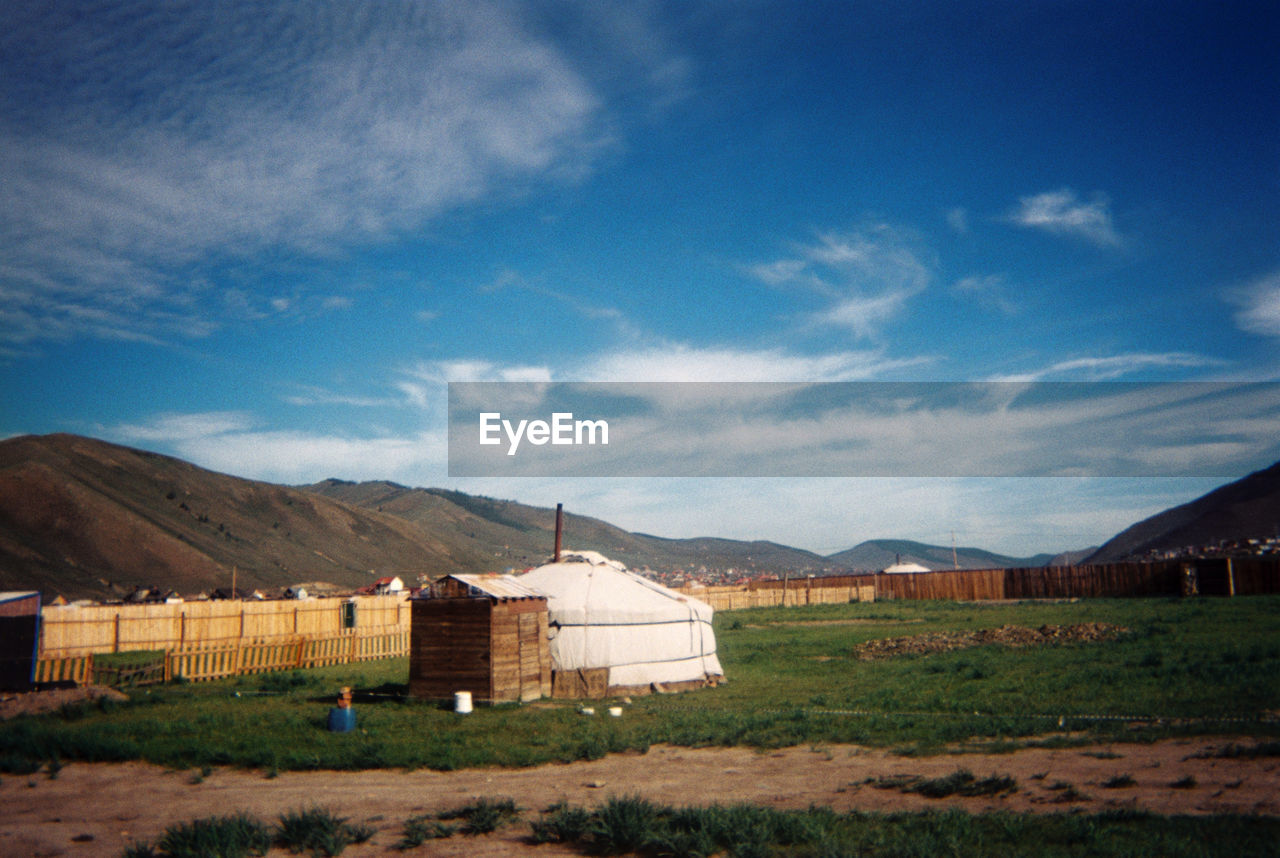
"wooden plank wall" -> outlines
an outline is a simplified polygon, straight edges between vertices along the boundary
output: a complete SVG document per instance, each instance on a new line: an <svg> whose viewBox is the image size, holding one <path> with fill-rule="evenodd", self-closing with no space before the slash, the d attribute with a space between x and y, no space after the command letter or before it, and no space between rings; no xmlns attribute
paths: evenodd
<svg viewBox="0 0 1280 858"><path fill-rule="evenodd" d="M1184 564L1197 566L1201 595L1248 595L1280 592L1280 559L1259 557L1232 558L1229 578L1226 559L1186 560L1082 566L940 571L925 573L859 575L753 582L736 586L680 588L679 592L698 598L719 610L892 599L989 600L1051 598L1083 598L1181 595Z"/></svg>
<svg viewBox="0 0 1280 858"><path fill-rule="evenodd" d="M491 601L485 599L425 599L412 601L409 685L410 696L422 699L449 699L458 691L468 691L477 700L488 700L492 692L489 666Z"/></svg>
<svg viewBox="0 0 1280 858"><path fill-rule="evenodd" d="M342 606L348 598L299 600L186 602L169 604L78 606L46 606L42 608L40 655L47 658L139 650L168 650L199 644L230 644L253 640L332 636L343 631ZM356 629L389 631L398 628L408 630L410 610L403 595L356 596Z"/></svg>
<svg viewBox="0 0 1280 858"><path fill-rule="evenodd" d="M439 598L412 601L409 694L420 699L451 699L457 691L469 691L476 702L508 702L538 699L551 694L551 663L548 639L547 605L544 599Z"/></svg>
<svg viewBox="0 0 1280 858"><path fill-rule="evenodd" d="M1002 570L960 570L923 573L893 574L881 573L874 575L876 600L889 599L996 600L1005 598L1005 577Z"/></svg>
<svg viewBox="0 0 1280 858"><path fill-rule="evenodd" d="M491 640L492 690L489 702L535 700L550 694L550 677L551 665L547 635L547 605L544 599L521 599L500 602L494 605L492 613Z"/></svg>

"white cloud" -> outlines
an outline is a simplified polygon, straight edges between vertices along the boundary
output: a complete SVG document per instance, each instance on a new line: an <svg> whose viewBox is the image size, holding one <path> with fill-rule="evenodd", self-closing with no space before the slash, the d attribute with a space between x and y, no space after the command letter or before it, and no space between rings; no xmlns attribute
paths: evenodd
<svg viewBox="0 0 1280 858"><path fill-rule="evenodd" d="M60 7L0 16L0 52L7 93L0 96L0 238L6 248L0 340L11 344L132 329L138 336L169 337L208 314L210 286L193 283L186 266L278 246L321 256L337 243L375 239L529 180L589 166L603 130L599 97L556 47L532 35L518 8L504 4L277 4L248 3L69 11ZM83 318L94 310L113 316L106 324Z"/></svg>
<svg viewBox="0 0 1280 858"><path fill-rule="evenodd" d="M1011 221L1020 226L1081 238L1103 247L1114 247L1122 244L1122 239L1113 227L1109 201L1105 195L1096 192L1089 202L1080 201L1074 190L1064 188L1021 198L1018 206L1010 216Z"/></svg>
<svg viewBox="0 0 1280 858"><path fill-rule="evenodd" d="M186 414L176 413L159 414L146 424L123 424L114 428L113 434L131 441L155 441L178 442L230 433L244 432L253 427L255 422L251 415L244 412L203 412Z"/></svg>
<svg viewBox="0 0 1280 858"><path fill-rule="evenodd" d="M1267 336L1280 336L1280 271L1275 271L1259 278L1243 287L1231 292L1228 297L1240 308L1235 315L1235 321L1239 328L1247 332Z"/></svg>
<svg viewBox="0 0 1280 858"><path fill-rule="evenodd" d="M505 365L482 359L459 359L438 361L421 361L405 372L412 377L430 383L501 381L506 382L544 382L552 380L552 371L549 367L533 365Z"/></svg>
<svg viewBox="0 0 1280 858"><path fill-rule="evenodd" d="M747 267L746 272L773 287L792 286L815 292L826 300L826 307L809 315L809 322L850 330L857 338L874 339L887 323L901 315L908 300L929 288L934 266L928 254L908 233L886 224L877 224L847 232L830 231L819 235L815 243L798 247L792 256Z"/></svg>
<svg viewBox="0 0 1280 858"><path fill-rule="evenodd" d="M422 483L442 479L445 470L442 464L447 456L447 442L442 434L422 433L409 437L383 437L367 438L330 436L291 431L225 433L188 439L174 444L186 459L212 470L290 484L315 482L330 477L355 480L396 479Z"/></svg>
<svg viewBox="0 0 1280 858"><path fill-rule="evenodd" d="M165 413L144 424L122 424L106 430L108 435L124 441L163 445L184 459L207 469L244 477L286 483L308 483L332 476L347 479L381 479L412 474L437 482L444 474L448 446L443 432L424 431L407 436L350 437L284 430L260 430L252 416L239 412L208 412L187 414Z"/></svg>
<svg viewBox="0 0 1280 858"><path fill-rule="evenodd" d="M901 538L948 546L953 530L959 546L975 546L1016 556L1079 549L1099 544L1135 522L1211 490L1219 483L1208 479L1155 480L1056 478L939 479L847 478L764 478L699 480L647 478L607 480L458 480L460 490L500 497L518 496L521 501L550 508L562 501L570 512L598 517L629 530L673 538L712 536L749 540L764 539L825 554L840 552L868 539Z"/></svg>
<svg viewBox="0 0 1280 858"><path fill-rule="evenodd" d="M814 355L801 355L781 349L742 349L687 346L683 344L670 344L648 348L624 350L595 356L565 380L627 382L750 382L765 381L788 382L841 381L870 379L896 370L928 363L928 358L891 359L878 351L851 351Z"/></svg>

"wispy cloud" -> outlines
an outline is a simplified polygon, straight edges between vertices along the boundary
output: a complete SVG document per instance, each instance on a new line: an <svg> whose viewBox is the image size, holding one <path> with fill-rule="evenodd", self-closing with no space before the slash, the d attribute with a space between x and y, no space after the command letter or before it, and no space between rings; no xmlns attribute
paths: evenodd
<svg viewBox="0 0 1280 858"><path fill-rule="evenodd" d="M685 344L666 344L642 349L629 349L595 356L577 370L571 370L569 380L607 382L672 382L695 381L749 382L764 381L790 382L841 381L873 379L895 371L928 363L930 359L922 357L901 359L888 358L879 350L849 351L810 355L799 354L782 349L744 349L689 346Z"/></svg>
<svg viewBox="0 0 1280 858"><path fill-rule="evenodd" d="M161 413L144 424L122 424L111 430L113 435L132 441L156 442L154 441L179 442L228 433L241 433L254 427L255 421L249 413L235 411L184 413Z"/></svg>
<svg viewBox="0 0 1280 858"><path fill-rule="evenodd" d="M1237 325L1246 332L1268 336L1280 336L1280 271L1275 271L1263 276L1248 284L1231 292L1229 297L1239 308L1234 317Z"/></svg>
<svg viewBox="0 0 1280 858"><path fill-rule="evenodd" d="M958 384L873 382L845 384L661 384L541 385L532 409L587 414L610 423L609 446L543 446L518 455L476 442L476 414L489 410L510 414L523 385L470 386L451 413L450 471L474 476L779 477L1178 476L1227 474L1270 464L1278 453L1273 424L1280 411L1280 386L1220 383Z"/></svg>
<svg viewBox="0 0 1280 858"><path fill-rule="evenodd" d="M815 292L825 299L827 306L808 317L812 323L846 329L859 338L871 339L878 335L884 325L901 314L908 300L929 287L934 266L928 254L908 233L887 224L876 224L866 228L845 232L829 232L819 235L816 242L797 247L794 254L785 258L756 264L746 269L749 274L773 287L796 287Z"/></svg>
<svg viewBox="0 0 1280 858"><path fill-rule="evenodd" d="M1006 285L1000 275L967 276L955 282L951 288L952 293L963 298L974 300L981 304L994 308L1004 315L1009 316L1015 315L1018 311L1017 305L1008 297Z"/></svg>
<svg viewBox="0 0 1280 858"><path fill-rule="evenodd" d="M8 257L0 272L0 341L12 344L83 335L165 337L194 324L207 331L210 286L190 277L190 265L281 246L308 254L326 254L334 242L373 240L533 177L579 171L589 163L603 131L599 97L556 47L530 34L517 8L504 4L243 4L108 5L92 9L9 7L0 16L0 76L0 236ZM127 32L127 38L99 39L106 31Z"/></svg>
<svg viewBox="0 0 1280 858"><path fill-rule="evenodd" d="M359 437L284 430L262 430L251 416L240 412L165 413L141 424L124 424L104 429L105 435L127 442L160 445L202 467L239 476L289 483L312 482L331 476L352 479L381 479L413 473L425 480L442 478L447 443L442 433L426 431L404 436Z"/></svg>
<svg viewBox="0 0 1280 858"><path fill-rule="evenodd" d="M1164 353L1130 353L1107 356L1093 356L1074 358L1057 362L1045 367L1020 373L1006 374L994 377L989 380L1010 382L1021 381L1068 380L1103 381L1117 379L1134 374L1161 370L1210 368L1224 366L1226 362L1217 358L1185 352L1168 352Z"/></svg>
<svg viewBox="0 0 1280 858"><path fill-rule="evenodd" d="M1116 247L1122 244L1122 238L1113 226L1109 199L1102 193L1097 193L1087 202L1080 200L1074 190L1065 188L1021 198L1018 205L1008 218L1020 226L1083 239L1102 247Z"/></svg>

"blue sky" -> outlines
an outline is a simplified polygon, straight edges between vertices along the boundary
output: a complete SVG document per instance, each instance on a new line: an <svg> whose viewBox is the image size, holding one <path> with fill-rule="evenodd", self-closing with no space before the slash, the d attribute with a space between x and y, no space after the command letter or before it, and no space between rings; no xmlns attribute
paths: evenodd
<svg viewBox="0 0 1280 858"><path fill-rule="evenodd" d="M1186 477L617 479L449 479L445 465L446 381L1280 381L1280 8L1274 3L928 2L915 3L191 3L7 4L0 26L0 434L77 432L172 454L236 475L298 484L331 476L445 486L570 509L659 535L764 538L826 552L880 536L950 541L1017 553L1082 547L1224 480ZM1223 478L1242 476L1250 467L1239 457L1220 461Z"/></svg>

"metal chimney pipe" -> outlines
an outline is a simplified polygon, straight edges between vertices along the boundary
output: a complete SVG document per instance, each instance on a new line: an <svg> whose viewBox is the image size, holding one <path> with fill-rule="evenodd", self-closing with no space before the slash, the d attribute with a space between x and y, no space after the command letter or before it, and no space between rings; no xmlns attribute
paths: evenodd
<svg viewBox="0 0 1280 858"><path fill-rule="evenodd" d="M556 509L554 551L553 562L560 562L562 543L563 521L563 503L558 503Z"/></svg>

